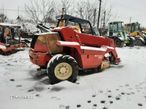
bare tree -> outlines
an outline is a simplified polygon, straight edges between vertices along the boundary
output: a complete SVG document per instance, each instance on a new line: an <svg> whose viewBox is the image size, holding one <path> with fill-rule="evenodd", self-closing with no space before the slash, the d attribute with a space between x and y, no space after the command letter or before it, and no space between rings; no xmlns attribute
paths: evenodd
<svg viewBox="0 0 146 109"><path fill-rule="evenodd" d="M112 9L112 7L109 3L107 6L107 1L105 0L102 2L101 15L101 17L99 26L99 28L100 26L99 31L101 35L105 35L107 32L108 27L107 29L107 27L109 22L113 16Z"/></svg>
<svg viewBox="0 0 146 109"><path fill-rule="evenodd" d="M99 0L79 0L81 1L77 0L72 1L70 0L55 0L57 1L49 0L31 0L29 4L25 5L26 10L27 14L35 23L42 22L46 22L46 19L50 19L50 20L55 18L55 16L61 14L63 8L65 9L65 13L72 15L77 16L81 18L89 20L93 26L97 26L98 17L99 5ZM106 4L106 0L104 0L102 3L101 15L100 24L100 28L104 22L105 27L111 18L112 16L112 8L110 7Z"/></svg>
<svg viewBox="0 0 146 109"><path fill-rule="evenodd" d="M94 1L89 0L91 1L87 0L86 1L84 0L81 1L77 3L77 8L76 12L80 18L81 17L83 19L87 19L88 20L93 24L91 25L95 25L97 21L97 17L96 19L97 16L98 4L98 2Z"/></svg>
<svg viewBox="0 0 146 109"><path fill-rule="evenodd" d="M84 19L86 19L90 21L93 26L96 26L97 25L98 17L99 5L99 1L97 0L93 1L89 0L80 0L77 4L77 8L76 12L78 16ZM104 0L103 2L102 0L101 13L101 17L99 23L100 21L100 27L104 26L103 25L104 22L105 27L111 18L112 16L112 7L107 5L107 4L106 0Z"/></svg>
<svg viewBox="0 0 146 109"><path fill-rule="evenodd" d="M101 15L100 26L102 29L105 25L106 27L108 23L111 19L113 15L112 10L112 6L110 5L111 6L107 5L106 1L105 1L102 6Z"/></svg>
<svg viewBox="0 0 146 109"><path fill-rule="evenodd" d="M71 6L71 1L69 0L61 0L62 8L66 9L65 10L65 12L66 14L69 10Z"/></svg>
<svg viewBox="0 0 146 109"><path fill-rule="evenodd" d="M54 4L53 0L46 0L48 1L44 0L31 0L29 4L25 4L25 7L26 13L28 16L34 23L45 22L47 18L53 18L54 12Z"/></svg>
<svg viewBox="0 0 146 109"><path fill-rule="evenodd" d="M1 13L0 16L0 22L4 22L9 19L7 17L5 14Z"/></svg>
<svg viewBox="0 0 146 109"><path fill-rule="evenodd" d="M62 1L58 0L61 2L56 1L55 11L56 15L60 15L62 12L62 8L64 8L64 13L67 14L72 14L75 12L73 11L72 10L74 1L68 0L60 0Z"/></svg>

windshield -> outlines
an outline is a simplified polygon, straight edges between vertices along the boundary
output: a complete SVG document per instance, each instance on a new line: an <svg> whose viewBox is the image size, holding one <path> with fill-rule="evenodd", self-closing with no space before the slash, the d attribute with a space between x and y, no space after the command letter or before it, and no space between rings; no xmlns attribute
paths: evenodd
<svg viewBox="0 0 146 109"><path fill-rule="evenodd" d="M122 22L114 22L116 23L112 22L114 23L109 23L109 30L114 32L123 31L123 26Z"/></svg>
<svg viewBox="0 0 146 109"><path fill-rule="evenodd" d="M82 33L91 34L92 34L92 31L90 25L87 23L82 23L80 24L82 29Z"/></svg>
<svg viewBox="0 0 146 109"><path fill-rule="evenodd" d="M74 31L81 33L89 34L93 34L93 30L92 29L90 25L90 23L86 22L87 23L83 22L75 22L75 20L72 21L68 20L69 21L65 20L67 21L63 20L60 20L58 26L59 27L69 26L69 27L73 28ZM96 33L97 32L94 33L95 35ZM96 31L97 31L97 30L96 29Z"/></svg>

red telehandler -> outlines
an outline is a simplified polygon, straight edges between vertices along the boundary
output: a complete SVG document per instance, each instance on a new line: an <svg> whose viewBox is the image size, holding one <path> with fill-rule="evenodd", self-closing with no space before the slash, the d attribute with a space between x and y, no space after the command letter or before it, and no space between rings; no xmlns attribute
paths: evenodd
<svg viewBox="0 0 146 109"><path fill-rule="evenodd" d="M35 34L33 38L31 43L31 47L29 51L29 55L31 62L41 67L42 68L46 68L48 77L49 77L50 83L54 84L59 82L62 81L67 80L73 82L77 81L77 76L80 68L84 70L89 69L96 69L101 70L107 68L111 64L119 64L120 60L118 56L116 51L114 42L112 39L105 37L96 35L96 34L89 21L68 15L64 14L66 15L57 16L58 22L57 27L54 28L49 31L49 28L48 28L43 25L38 25L39 29L40 28L45 31L43 33Z"/></svg>

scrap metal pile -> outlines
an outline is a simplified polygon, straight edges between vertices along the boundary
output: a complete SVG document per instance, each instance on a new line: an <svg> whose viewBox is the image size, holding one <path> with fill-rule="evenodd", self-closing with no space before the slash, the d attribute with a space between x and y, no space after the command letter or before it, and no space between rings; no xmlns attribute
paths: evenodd
<svg viewBox="0 0 146 109"><path fill-rule="evenodd" d="M21 40L20 31L21 26L20 26L16 24L2 23L0 23L0 54L4 55L8 55L18 51L19 50L27 46L27 44L25 43L26 42Z"/></svg>

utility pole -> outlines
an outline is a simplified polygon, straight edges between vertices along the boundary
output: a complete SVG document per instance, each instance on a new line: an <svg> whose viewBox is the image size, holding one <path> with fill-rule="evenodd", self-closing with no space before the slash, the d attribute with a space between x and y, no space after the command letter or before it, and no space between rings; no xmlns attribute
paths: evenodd
<svg viewBox="0 0 146 109"><path fill-rule="evenodd" d="M130 17L129 23L131 23L132 17Z"/></svg>
<svg viewBox="0 0 146 109"><path fill-rule="evenodd" d="M106 11L104 11L104 15L103 22L103 29L105 29L105 23L106 15Z"/></svg>
<svg viewBox="0 0 146 109"><path fill-rule="evenodd" d="M19 15L19 5L17 9L18 13L18 17Z"/></svg>
<svg viewBox="0 0 146 109"><path fill-rule="evenodd" d="M17 9L18 15L16 19L18 20L19 23L21 19L20 20L19 11L19 6Z"/></svg>
<svg viewBox="0 0 146 109"><path fill-rule="evenodd" d="M96 9L94 9L93 18L93 26L95 26L96 20Z"/></svg>
<svg viewBox="0 0 146 109"><path fill-rule="evenodd" d="M79 10L81 18L84 19L83 14L83 9L81 7L80 10Z"/></svg>
<svg viewBox="0 0 146 109"><path fill-rule="evenodd" d="M3 14L5 14L5 10L3 6L2 13Z"/></svg>
<svg viewBox="0 0 146 109"><path fill-rule="evenodd" d="M102 0L99 0L99 6L98 15L97 28L99 30L100 18L101 8L101 4Z"/></svg>

